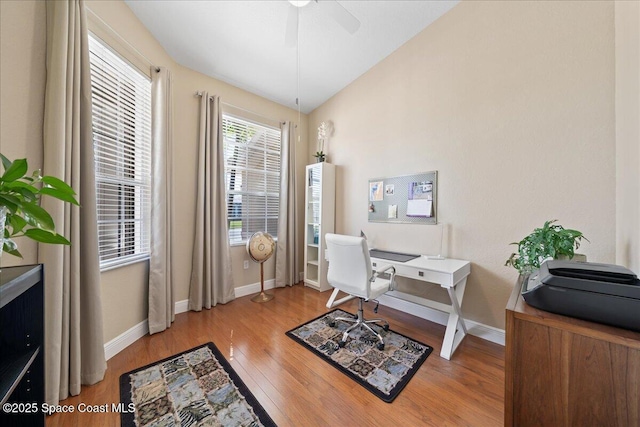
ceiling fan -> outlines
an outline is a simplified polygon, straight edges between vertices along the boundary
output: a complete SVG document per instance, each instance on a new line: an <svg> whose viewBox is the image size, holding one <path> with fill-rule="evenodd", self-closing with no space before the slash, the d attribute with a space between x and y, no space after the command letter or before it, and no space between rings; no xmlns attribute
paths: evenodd
<svg viewBox="0 0 640 427"><path fill-rule="evenodd" d="M321 10L331 17L349 33L353 34L360 28L360 21L336 0L323 0L321 3L316 0L287 0L291 5L289 9L285 39L285 45L288 47L296 46L298 33L298 9L306 6L312 1L319 4Z"/></svg>

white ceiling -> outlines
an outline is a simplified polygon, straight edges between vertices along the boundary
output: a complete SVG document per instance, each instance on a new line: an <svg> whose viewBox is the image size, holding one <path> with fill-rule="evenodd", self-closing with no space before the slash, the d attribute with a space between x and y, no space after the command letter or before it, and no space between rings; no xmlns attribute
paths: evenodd
<svg viewBox="0 0 640 427"><path fill-rule="evenodd" d="M285 40L288 14L292 5L286 0L256 1L226 0L207 1L171 0L156 1L124 0L175 61L182 65L297 110L295 100L299 93L301 111L308 114L421 31L457 4L458 0L454 1L380 0L360 1L340 0L339 3L360 21L360 27L352 36L327 11L326 0L313 1L303 8L296 8L299 14L298 46L286 47ZM299 80L296 64L299 54Z"/></svg>

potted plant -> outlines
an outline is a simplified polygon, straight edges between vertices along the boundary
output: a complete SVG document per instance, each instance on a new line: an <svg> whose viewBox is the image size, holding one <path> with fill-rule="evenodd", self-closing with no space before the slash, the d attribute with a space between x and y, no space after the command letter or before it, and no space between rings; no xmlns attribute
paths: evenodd
<svg viewBox="0 0 640 427"><path fill-rule="evenodd" d="M314 155L317 163L324 162L327 155L323 152L324 147L324 143L327 135L328 125L326 122L322 122L318 128L318 132L317 145L318 151Z"/></svg>
<svg viewBox="0 0 640 427"><path fill-rule="evenodd" d="M22 257L14 240L17 237L26 237L44 243L69 245L70 243L65 237L55 232L55 224L50 214L38 205L42 196L48 196L79 206L78 201L74 198L76 194L72 188L60 179L50 176L40 176L40 169L28 176L28 165L26 159L8 160L4 155L0 154L4 171L0 179L0 225L3 231L0 241L2 245L2 252L6 252L18 257Z"/></svg>
<svg viewBox="0 0 640 427"><path fill-rule="evenodd" d="M558 220L545 221L543 228L537 228L530 234L518 242L510 243L518 246L518 253L512 253L504 265L516 268L522 274L529 274L540 267L540 264L549 258L556 259L573 259L575 255L575 250L579 248L582 239L589 240L579 231L565 228L558 224L554 223ZM583 260L586 258L580 256Z"/></svg>

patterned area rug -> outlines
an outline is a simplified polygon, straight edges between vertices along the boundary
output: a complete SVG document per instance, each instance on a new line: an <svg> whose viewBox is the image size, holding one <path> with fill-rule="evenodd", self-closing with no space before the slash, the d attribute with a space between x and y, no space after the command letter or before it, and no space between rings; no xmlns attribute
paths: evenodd
<svg viewBox="0 0 640 427"><path fill-rule="evenodd" d="M376 348L377 338L363 327L351 332L345 346L341 349L338 345L343 333L351 324L343 321L337 321L335 327L328 326L333 318L355 316L349 313L336 309L287 332L288 336L300 343L353 379L385 402L392 402L431 353L433 348L396 332L383 330L374 326L382 336L385 342L385 348L382 352Z"/></svg>
<svg viewBox="0 0 640 427"><path fill-rule="evenodd" d="M121 423L123 427L136 426L182 426L276 426L276 425L212 342L203 345L124 374L120 378L120 398L125 408L130 403L135 403L135 413L121 413Z"/></svg>

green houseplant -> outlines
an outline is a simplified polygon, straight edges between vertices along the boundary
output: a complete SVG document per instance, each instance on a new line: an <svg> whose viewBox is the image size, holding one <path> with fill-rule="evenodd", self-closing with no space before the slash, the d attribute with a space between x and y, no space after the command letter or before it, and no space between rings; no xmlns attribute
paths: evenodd
<svg viewBox="0 0 640 427"><path fill-rule="evenodd" d="M575 254L575 250L579 248L582 239L589 240L579 231L565 228L558 224L554 223L558 220L545 221L543 228L537 228L530 234L518 242L510 243L518 246L518 252L512 253L504 265L514 267L522 274L528 274L539 268L541 263L548 258L558 259L563 258L572 259Z"/></svg>
<svg viewBox="0 0 640 427"><path fill-rule="evenodd" d="M49 196L75 205L79 205L73 189L60 179L50 176L41 176L39 169L28 176L28 165L26 159L8 160L4 155L0 154L4 171L0 179L0 224L3 228L2 243L2 251L22 258L14 238L23 236L44 243L69 245L70 243L65 237L55 232L55 226L52 217L46 210L39 206L41 196Z"/></svg>

